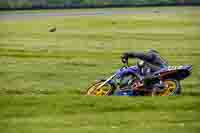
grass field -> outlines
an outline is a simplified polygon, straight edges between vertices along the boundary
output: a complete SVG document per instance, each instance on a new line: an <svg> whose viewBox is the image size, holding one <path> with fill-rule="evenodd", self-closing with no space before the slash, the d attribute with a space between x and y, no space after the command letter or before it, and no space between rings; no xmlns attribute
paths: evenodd
<svg viewBox="0 0 200 133"><path fill-rule="evenodd" d="M143 12L143 10L149 10L149 13L121 14L122 15L112 14L108 15L47 17L16 19L2 19L0 16L0 132L3 133L61 133L65 132L70 133L101 133L105 132L112 133L129 133L131 132L144 133L150 132L155 133L179 133L196 133L200 132L200 81L199 83L200 75L200 7L175 7L155 8L151 8L119 9L122 10L135 10ZM193 72L192 76L182 82L183 88L183 92L182 96L174 97L89 97L83 96L86 87L94 80L103 77L108 77L116 70L121 67L120 56L124 51L146 51L150 48L156 49L173 65L193 64ZM57 25L57 31L53 33L48 32L49 27ZM9 15L16 12L1 12L9 16ZM48 10L44 11L32 12L37 13L48 13ZM63 12L70 12L70 10L63 10ZM151 12L155 9L160 12ZM19 11L23 13L32 11ZM168 13L162 10L168 10Z"/></svg>

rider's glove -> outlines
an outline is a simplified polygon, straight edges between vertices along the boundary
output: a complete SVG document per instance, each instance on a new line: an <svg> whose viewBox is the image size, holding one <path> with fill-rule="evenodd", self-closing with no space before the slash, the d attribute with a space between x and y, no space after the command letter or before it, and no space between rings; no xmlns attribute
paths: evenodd
<svg viewBox="0 0 200 133"><path fill-rule="evenodd" d="M128 61L129 54L128 53L124 53L121 57L123 63L127 63Z"/></svg>

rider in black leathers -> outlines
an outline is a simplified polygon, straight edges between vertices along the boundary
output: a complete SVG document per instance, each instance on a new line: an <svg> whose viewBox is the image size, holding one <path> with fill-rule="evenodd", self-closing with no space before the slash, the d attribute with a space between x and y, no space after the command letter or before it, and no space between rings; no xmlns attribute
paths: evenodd
<svg viewBox="0 0 200 133"><path fill-rule="evenodd" d="M138 66L140 70L140 74L144 76L144 83L147 89L148 87L152 88L152 86L148 84L152 81L160 81L158 78L153 75L152 74L152 73L161 69L162 68L166 67L168 65L167 61L162 58L156 50L150 49L147 53L141 52L127 52L122 55L122 60L124 63L128 62L128 59L131 58L137 58L141 60L143 60L136 64ZM164 86L161 84L153 84L159 87L157 88L161 88Z"/></svg>

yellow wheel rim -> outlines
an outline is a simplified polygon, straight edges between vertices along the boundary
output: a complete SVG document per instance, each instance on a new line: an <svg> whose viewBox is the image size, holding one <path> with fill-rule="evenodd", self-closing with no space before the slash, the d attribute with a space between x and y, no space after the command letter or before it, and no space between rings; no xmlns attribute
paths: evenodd
<svg viewBox="0 0 200 133"><path fill-rule="evenodd" d="M102 96L106 95L109 91L108 86L104 86L99 89L97 91L95 95L98 96Z"/></svg>
<svg viewBox="0 0 200 133"><path fill-rule="evenodd" d="M88 89L87 95L98 96L103 96L107 95L110 91L111 90L111 86L109 85L105 85L100 88L97 87L99 86L104 82L99 82L95 84Z"/></svg>
<svg viewBox="0 0 200 133"><path fill-rule="evenodd" d="M177 85L176 81L172 80L167 80L163 82L165 83L164 84L167 86L165 87L163 92L159 92L161 93L158 95L163 96L167 96L171 95L176 91Z"/></svg>

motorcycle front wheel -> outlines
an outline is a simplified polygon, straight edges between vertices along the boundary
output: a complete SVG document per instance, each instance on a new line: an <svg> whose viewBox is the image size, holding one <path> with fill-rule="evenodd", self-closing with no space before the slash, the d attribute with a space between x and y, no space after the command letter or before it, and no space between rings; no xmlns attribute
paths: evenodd
<svg viewBox="0 0 200 133"><path fill-rule="evenodd" d="M104 80L97 80L99 81L94 81L96 82L92 84L87 88L86 95L91 96L108 96L113 94L113 89L114 91L113 87L114 88L111 84L107 83L99 88L100 85L106 81Z"/></svg>

